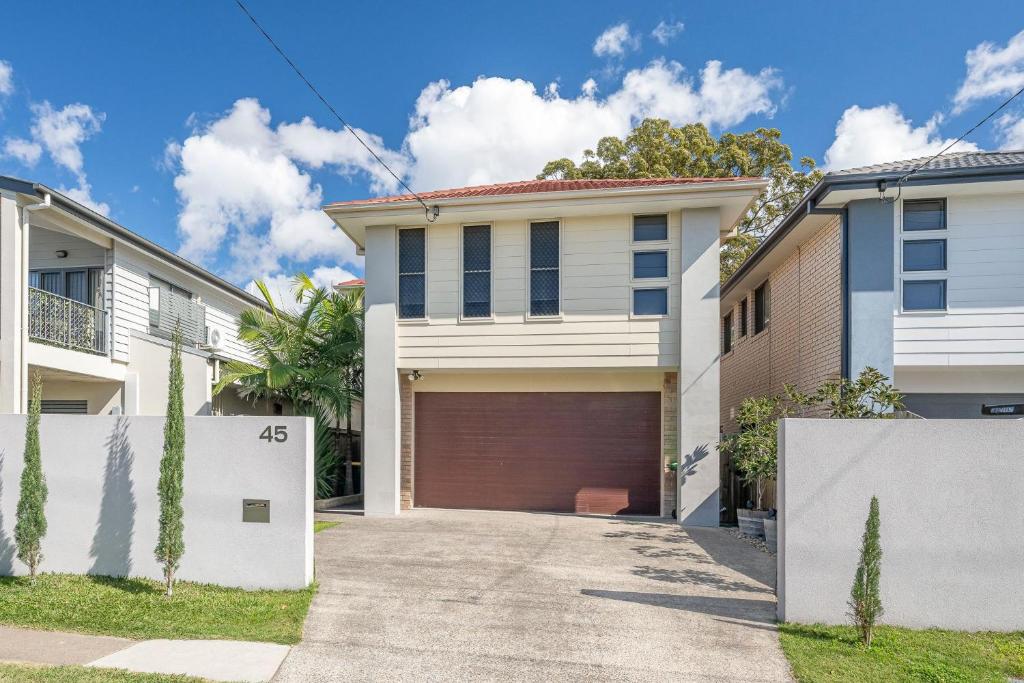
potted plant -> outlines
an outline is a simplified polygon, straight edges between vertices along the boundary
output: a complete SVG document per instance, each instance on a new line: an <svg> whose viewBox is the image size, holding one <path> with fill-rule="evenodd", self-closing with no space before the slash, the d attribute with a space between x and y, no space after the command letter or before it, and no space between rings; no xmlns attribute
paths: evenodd
<svg viewBox="0 0 1024 683"><path fill-rule="evenodd" d="M764 506L764 495L768 486L775 478L777 471L777 424L779 419L785 415L785 409L781 398L776 396L764 396L745 399L740 406L737 421L740 431L728 438L727 448L743 481L753 488L753 508L741 508L736 511L741 533L761 538L765 537L764 520L773 516L774 512Z"/></svg>

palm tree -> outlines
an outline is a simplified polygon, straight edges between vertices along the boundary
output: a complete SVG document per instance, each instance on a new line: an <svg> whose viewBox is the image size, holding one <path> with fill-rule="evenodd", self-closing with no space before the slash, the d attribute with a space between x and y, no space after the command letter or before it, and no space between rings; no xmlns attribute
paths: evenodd
<svg viewBox="0 0 1024 683"><path fill-rule="evenodd" d="M341 294L315 286L306 275L301 273L294 278L297 311L291 312L279 308L263 281L255 284L267 305L267 309L251 308L241 312L238 338L257 361L253 363L234 360L227 362L213 391L215 395L232 385L244 400L276 399L290 402L297 414L312 417L316 420L315 439L317 496L327 497L334 492L340 458L340 447L331 428L332 421L336 423L341 415L351 418L352 402L362 398L363 312L359 294ZM351 489L351 447L347 458L345 490Z"/></svg>

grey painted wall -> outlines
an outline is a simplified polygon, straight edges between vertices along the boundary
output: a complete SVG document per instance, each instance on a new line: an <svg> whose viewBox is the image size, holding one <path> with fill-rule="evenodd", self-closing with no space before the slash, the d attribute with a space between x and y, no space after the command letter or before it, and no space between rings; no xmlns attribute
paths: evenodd
<svg viewBox="0 0 1024 683"><path fill-rule="evenodd" d="M1021 419L1021 415L1013 416L1000 416L982 415L981 411L982 405L1007 404L1024 404L1024 394L983 394L965 393L955 394L933 393L904 394L904 401L906 409L925 418L934 419Z"/></svg>
<svg viewBox="0 0 1024 683"><path fill-rule="evenodd" d="M184 489L185 552L178 575L179 579L247 588L302 588L313 579L313 496L312 419L294 417L190 417L186 419L186 455ZM156 492L162 450L164 418L154 417L43 415L41 423L42 462L49 490L47 507L48 532L43 542L43 571L160 578L162 573L153 555L158 533L158 500ZM25 415L1 415L0 420L0 575L25 574L27 569L16 559L13 533L23 458ZM242 523L242 499L270 499L270 523ZM287 427L288 441L267 443L258 436L269 424Z"/></svg>
<svg viewBox="0 0 1024 683"><path fill-rule="evenodd" d="M779 424L779 505L778 606L780 620L810 623L848 623L847 606L871 495L880 501L882 550L881 589L886 623L918 628L933 627L966 630L1024 630L1024 460L1021 456L1024 421L786 419Z"/></svg>
<svg viewBox="0 0 1024 683"><path fill-rule="evenodd" d="M893 350L894 346L893 315L895 305L894 266L894 205L874 199L851 201L848 206L848 275L849 297L849 356L851 377L856 377L863 368L870 366L879 370L889 378L893 377Z"/></svg>

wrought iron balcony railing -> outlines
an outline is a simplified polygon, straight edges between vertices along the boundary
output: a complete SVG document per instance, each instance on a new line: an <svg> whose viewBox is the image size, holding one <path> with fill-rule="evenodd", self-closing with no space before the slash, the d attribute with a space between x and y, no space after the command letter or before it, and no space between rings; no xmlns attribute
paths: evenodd
<svg viewBox="0 0 1024 683"><path fill-rule="evenodd" d="M102 355L108 354L108 334L107 311L58 295L37 288L29 287L28 312L29 335L31 339L70 349Z"/></svg>

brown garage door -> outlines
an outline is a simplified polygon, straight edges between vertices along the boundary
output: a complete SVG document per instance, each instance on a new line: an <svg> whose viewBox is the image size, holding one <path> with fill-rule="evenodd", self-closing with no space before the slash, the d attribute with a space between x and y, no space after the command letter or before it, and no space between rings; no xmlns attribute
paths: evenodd
<svg viewBox="0 0 1024 683"><path fill-rule="evenodd" d="M658 514L660 490L660 394L655 392L629 393L415 393L414 500L416 506L618 514Z"/></svg>

